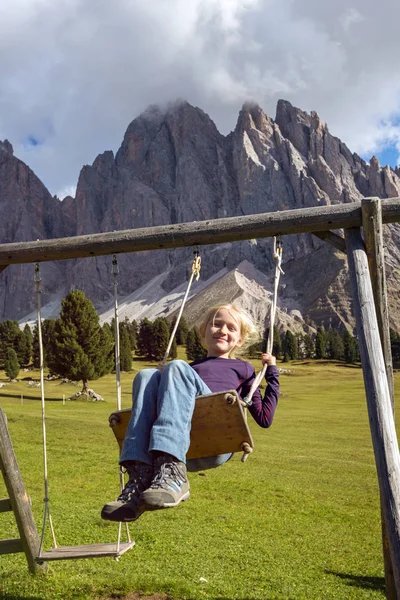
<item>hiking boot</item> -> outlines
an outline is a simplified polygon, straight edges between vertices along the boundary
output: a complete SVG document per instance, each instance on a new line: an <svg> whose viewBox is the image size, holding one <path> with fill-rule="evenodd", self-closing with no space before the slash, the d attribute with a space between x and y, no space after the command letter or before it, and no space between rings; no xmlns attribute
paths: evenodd
<svg viewBox="0 0 400 600"><path fill-rule="evenodd" d="M153 463L154 469L154 476L150 485L141 495L139 501L139 506L144 510L155 510L177 506L181 502L187 500L190 496L189 488L190 488L186 473L186 465L169 454L162 454L157 457Z"/></svg>
<svg viewBox="0 0 400 600"><path fill-rule="evenodd" d="M117 500L104 505L100 515L105 520L121 522L130 522L136 520L143 513L143 509L139 507L139 498L142 492L150 485L153 475L153 467L144 463L136 462L125 467L129 476L129 480Z"/></svg>

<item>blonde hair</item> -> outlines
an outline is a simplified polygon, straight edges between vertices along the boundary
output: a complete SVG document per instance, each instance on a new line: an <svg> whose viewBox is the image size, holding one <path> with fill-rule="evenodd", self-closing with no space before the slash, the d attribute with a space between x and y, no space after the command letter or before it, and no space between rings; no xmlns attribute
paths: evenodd
<svg viewBox="0 0 400 600"><path fill-rule="evenodd" d="M199 327L200 336L204 341L207 325L211 319L214 321L218 312L223 309L229 311L238 323L240 328L241 345L233 348L229 354L229 357L233 357L236 354L242 354L246 348L257 341L260 336L259 332L250 315L243 309L239 306L233 304L221 303L210 308L206 313Z"/></svg>

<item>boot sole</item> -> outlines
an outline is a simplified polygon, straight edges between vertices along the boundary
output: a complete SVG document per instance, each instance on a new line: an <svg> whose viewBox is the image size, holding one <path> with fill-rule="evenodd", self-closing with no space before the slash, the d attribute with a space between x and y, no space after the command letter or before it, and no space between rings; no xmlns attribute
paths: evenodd
<svg viewBox="0 0 400 600"><path fill-rule="evenodd" d="M121 507L111 512L109 512L103 509L101 512L101 517L103 520L115 522L132 522L138 519L144 512L142 508L138 508L137 512L138 513L134 514L130 511L125 510Z"/></svg>
<svg viewBox="0 0 400 600"><path fill-rule="evenodd" d="M141 509L147 511L160 510L166 508L173 508L177 506L182 502L187 501L190 497L190 491L187 491L184 495L179 498L175 503L165 503L162 505L156 505L144 503L139 505Z"/></svg>

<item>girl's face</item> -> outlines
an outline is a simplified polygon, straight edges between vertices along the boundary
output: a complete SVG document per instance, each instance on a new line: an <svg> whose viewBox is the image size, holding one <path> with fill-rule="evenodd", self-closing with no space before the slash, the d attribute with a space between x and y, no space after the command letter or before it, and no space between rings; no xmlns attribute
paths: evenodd
<svg viewBox="0 0 400 600"><path fill-rule="evenodd" d="M210 319L206 326L204 340L208 352L206 356L210 357L229 358L229 354L236 346L240 346L242 343L240 329L240 324L233 314L227 309L223 308L218 311L214 317Z"/></svg>

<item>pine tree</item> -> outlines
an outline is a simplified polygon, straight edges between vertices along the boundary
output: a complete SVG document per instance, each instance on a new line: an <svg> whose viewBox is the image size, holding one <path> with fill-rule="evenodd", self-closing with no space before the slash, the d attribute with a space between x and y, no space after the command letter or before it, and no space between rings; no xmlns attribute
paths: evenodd
<svg viewBox="0 0 400 600"><path fill-rule="evenodd" d="M132 357L130 339L127 327L124 323L119 323L120 345L120 365L121 371L128 372L132 369Z"/></svg>
<svg viewBox="0 0 400 600"><path fill-rule="evenodd" d="M357 361L358 355L357 341L350 333L346 328L342 334L342 338L344 349L343 355L345 362L349 364L353 364Z"/></svg>
<svg viewBox="0 0 400 600"><path fill-rule="evenodd" d="M27 323L24 328L23 333L25 340L25 347L23 359L23 363L22 361L23 366L27 366L30 364L32 357L32 352L33 336L31 328Z"/></svg>
<svg viewBox="0 0 400 600"><path fill-rule="evenodd" d="M9 348L13 348L16 353L18 353L18 343L23 334L22 333L16 320L6 320L0 324L0 364L4 364L7 357L7 352Z"/></svg>
<svg viewBox="0 0 400 600"><path fill-rule="evenodd" d="M193 360L191 357L193 356L194 338L194 334L193 330L189 330L186 341L186 350L187 360Z"/></svg>
<svg viewBox="0 0 400 600"><path fill-rule="evenodd" d="M342 338L337 330L330 327L327 333L327 357L333 360L342 360L344 353L344 347Z"/></svg>
<svg viewBox="0 0 400 600"><path fill-rule="evenodd" d="M40 361L39 344L38 329L37 324L35 324L33 332L32 351L32 363L34 368L39 369L40 367Z"/></svg>
<svg viewBox="0 0 400 600"><path fill-rule="evenodd" d="M144 318L140 323L137 341L137 354L142 357L150 359L151 357L151 343L153 327L153 323L146 318Z"/></svg>
<svg viewBox="0 0 400 600"><path fill-rule="evenodd" d="M184 345L186 344L186 340L189 329L186 321L184 317L185 316L182 316L179 323L176 333L175 337L177 345ZM176 322L176 316L172 321L170 325L170 332L172 332Z"/></svg>
<svg viewBox="0 0 400 600"><path fill-rule="evenodd" d="M55 337L56 321L53 319L46 319L41 322L42 338L43 349L44 367L46 367L50 364L53 364L57 350L55 344ZM37 324L36 323L33 331L32 352L32 361L34 368L40 369L40 361L39 340Z"/></svg>
<svg viewBox="0 0 400 600"><path fill-rule="evenodd" d="M206 357L207 351L205 347L203 346L198 328L194 327L187 333L186 349L187 357L189 361L193 361L201 359Z"/></svg>
<svg viewBox="0 0 400 600"><path fill-rule="evenodd" d="M166 349L168 345L169 337L169 328L165 319L158 316L153 323L152 334L150 348L150 355L153 360L160 361L163 359Z"/></svg>
<svg viewBox="0 0 400 600"><path fill-rule="evenodd" d="M83 380L83 393L87 390L89 380L98 378L104 371L107 359L108 349L102 346L102 330L99 323L99 317L90 301L81 290L72 290L62 302L60 317L56 321L54 333L55 353L48 362L49 367L56 373L75 381Z"/></svg>
<svg viewBox="0 0 400 600"><path fill-rule="evenodd" d="M57 353L57 349L55 343L56 319L45 319L42 323L42 331L43 345L45 365L49 365L53 364L56 359L55 354Z"/></svg>
<svg viewBox="0 0 400 600"><path fill-rule="evenodd" d="M309 334L305 334L304 339L303 337L304 347L304 358L308 358L309 359L314 357L315 351L315 345L313 340Z"/></svg>
<svg viewBox="0 0 400 600"><path fill-rule="evenodd" d="M169 358L172 360L176 359L178 355L176 338L174 339L172 343L169 355Z"/></svg>
<svg viewBox="0 0 400 600"><path fill-rule="evenodd" d="M273 329L274 334L273 343L272 353L278 360L281 356L282 350L282 342L280 334L278 329L275 325Z"/></svg>
<svg viewBox="0 0 400 600"><path fill-rule="evenodd" d="M295 337L296 344L297 350L297 358L304 358L305 356L304 343L304 335L301 333L296 333L294 337Z"/></svg>
<svg viewBox="0 0 400 600"><path fill-rule="evenodd" d="M130 348L132 352L136 352L137 346L138 326L136 320L132 320L134 321L130 322L127 316L123 322L125 328L126 328L129 338Z"/></svg>
<svg viewBox="0 0 400 600"><path fill-rule="evenodd" d="M322 359L326 358L326 332L323 326L317 328L317 333L315 343L315 355L316 359Z"/></svg>
<svg viewBox="0 0 400 600"><path fill-rule="evenodd" d="M120 367L121 371L130 371L132 366L132 360L131 341L129 331L130 325L129 319L126 318L123 322L119 322L119 341L120 363ZM110 331L112 332L114 347L113 369L115 370L116 367L115 362L115 346L116 342L115 331L115 318L111 319Z"/></svg>
<svg viewBox="0 0 400 600"><path fill-rule="evenodd" d="M295 336L288 330L287 330L283 338L282 343L282 352L287 358L294 361L297 357L298 352L297 348L297 344Z"/></svg>
<svg viewBox="0 0 400 600"><path fill-rule="evenodd" d="M105 323L101 329L101 345L104 350L105 354L105 359L103 367L98 374L101 376L110 373L115 369L115 345L114 336L109 323Z"/></svg>
<svg viewBox="0 0 400 600"><path fill-rule="evenodd" d="M14 345L14 349L16 352L19 364L23 366L28 366L30 362L31 356L31 347L30 338L26 332L26 327L30 331L29 325L26 325L24 331L19 331L18 335L15 340Z"/></svg>
<svg viewBox="0 0 400 600"><path fill-rule="evenodd" d="M18 375L20 369L20 365L18 361L17 354L13 348L8 348L6 352L6 357L4 363L4 369L6 374L9 378L11 380L15 379Z"/></svg>

